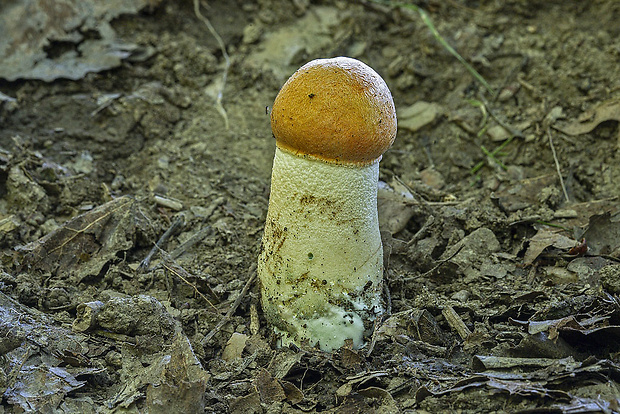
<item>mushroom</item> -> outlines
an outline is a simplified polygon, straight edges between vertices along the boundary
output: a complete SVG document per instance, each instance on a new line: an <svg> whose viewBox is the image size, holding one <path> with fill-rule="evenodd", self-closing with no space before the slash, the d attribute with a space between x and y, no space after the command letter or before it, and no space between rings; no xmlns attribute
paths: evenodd
<svg viewBox="0 0 620 414"><path fill-rule="evenodd" d="M385 82L373 69L358 60L345 57L312 60L295 72L282 87L272 107L271 124L276 143L268 211L257 270L261 283L262 307L267 319L281 336L281 346L290 344L318 346L325 351L341 348L350 339L355 349L363 345L363 334L383 312L382 294L383 252L378 223L377 192L380 159L395 139L397 124L393 99Z"/></svg>

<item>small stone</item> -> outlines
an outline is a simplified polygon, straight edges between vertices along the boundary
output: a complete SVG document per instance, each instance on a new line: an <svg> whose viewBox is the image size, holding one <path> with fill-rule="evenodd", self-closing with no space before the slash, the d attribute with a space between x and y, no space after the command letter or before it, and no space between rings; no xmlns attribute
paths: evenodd
<svg viewBox="0 0 620 414"><path fill-rule="evenodd" d="M398 127L415 132L427 125L433 123L442 112L441 106L435 103L420 101L412 105L404 108L397 111L398 120Z"/></svg>
<svg viewBox="0 0 620 414"><path fill-rule="evenodd" d="M451 299L456 300L460 302L465 302L469 299L470 295L470 292L465 289L459 291L454 293L451 297Z"/></svg>
<svg viewBox="0 0 620 414"><path fill-rule="evenodd" d="M510 138L511 136L510 132L506 130L506 129L499 125L494 125L496 126L490 127L487 131L487 133L491 139L491 140L495 142L504 141Z"/></svg>
<svg viewBox="0 0 620 414"><path fill-rule="evenodd" d="M443 177L439 172L432 168L428 168L420 172L420 178L423 183L431 187L437 189L442 189L445 185L445 181Z"/></svg>
<svg viewBox="0 0 620 414"><path fill-rule="evenodd" d="M179 211L183 209L183 205L180 201L173 199L156 195L155 194L154 199L157 205L158 205L165 208L168 208L175 211Z"/></svg>

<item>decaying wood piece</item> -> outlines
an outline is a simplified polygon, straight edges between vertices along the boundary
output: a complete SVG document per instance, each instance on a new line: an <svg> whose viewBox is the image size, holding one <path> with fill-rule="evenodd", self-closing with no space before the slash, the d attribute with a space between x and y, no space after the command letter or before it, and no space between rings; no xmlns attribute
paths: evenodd
<svg viewBox="0 0 620 414"><path fill-rule="evenodd" d="M442 311L442 314L445 318L451 327L457 332L460 337L464 340L471 335L471 332L462 319L451 306L447 305Z"/></svg>

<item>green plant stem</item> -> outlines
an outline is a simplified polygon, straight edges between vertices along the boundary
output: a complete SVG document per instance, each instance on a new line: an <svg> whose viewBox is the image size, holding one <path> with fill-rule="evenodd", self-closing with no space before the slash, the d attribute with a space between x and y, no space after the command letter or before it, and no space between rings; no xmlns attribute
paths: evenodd
<svg viewBox="0 0 620 414"><path fill-rule="evenodd" d="M533 222L540 224L552 227L557 228L564 230L568 232L571 232L571 229L567 227L557 224L552 223L545 221L540 220L536 220Z"/></svg>
<svg viewBox="0 0 620 414"><path fill-rule="evenodd" d="M429 29L437 41L451 54L464 66L467 70L491 95L495 94L494 90L486 80L445 40L437 30L425 10L413 4L399 3L390 1L370 0L371 2L413 10L419 14L422 20Z"/></svg>
<svg viewBox="0 0 620 414"><path fill-rule="evenodd" d="M473 106L478 107L482 114L482 119L480 123L480 129L476 135L479 139L486 131L488 127L487 120L488 122L488 113L485 104L481 101L474 99L468 99L467 102Z"/></svg>
<svg viewBox="0 0 620 414"><path fill-rule="evenodd" d="M494 152L490 152L484 145L479 146L485 155L486 155L503 169L506 170L507 168L495 155L495 150Z"/></svg>
<svg viewBox="0 0 620 414"><path fill-rule="evenodd" d="M484 146L481 146L482 151L488 156L495 160L502 168L507 169L504 165L495 158L498 154L501 151L515 138L512 136L505 141L499 146L490 153ZM485 163L484 161L481 161L473 167L471 171L472 175L474 175L483 167Z"/></svg>

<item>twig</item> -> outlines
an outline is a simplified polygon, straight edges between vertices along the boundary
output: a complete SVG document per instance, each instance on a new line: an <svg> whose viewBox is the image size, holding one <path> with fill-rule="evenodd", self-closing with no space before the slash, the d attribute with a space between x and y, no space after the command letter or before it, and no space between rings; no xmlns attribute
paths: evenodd
<svg viewBox="0 0 620 414"><path fill-rule="evenodd" d="M234 302L229 310L226 314L210 332L204 337L202 341L202 345L205 346L209 340L211 340L228 321L232 316L249 290L256 277L256 264L253 264L249 271L250 276L247 281L241 292Z"/></svg>
<svg viewBox="0 0 620 414"><path fill-rule="evenodd" d="M187 240L180 245L171 252L170 251L170 256L172 259L176 259L182 255L190 248L203 239L212 232L212 227L207 225L193 235Z"/></svg>
<svg viewBox="0 0 620 414"><path fill-rule="evenodd" d="M438 263L430 270L428 272L424 272L421 277L425 277L428 276L434 272L442 266L451 260L458 254L459 254L465 245L463 244L453 253L447 258L442 260ZM400 280L404 283L419 279L419 275L415 277L408 277Z"/></svg>
<svg viewBox="0 0 620 414"><path fill-rule="evenodd" d="M229 130L229 122L227 114L222 104L223 91L227 80L228 73L230 66L230 59L226 49L226 47L221 37L217 32L209 20L209 19L201 14L200 9L199 0L194 0L194 11L196 16L205 24L212 35L216 40L220 48L225 61L224 69L222 75L222 84L217 94L216 98L215 107L224 120L226 130Z"/></svg>
<svg viewBox="0 0 620 414"><path fill-rule="evenodd" d="M466 245L461 245L451 256L447 258L442 260L430 270L426 272L421 275L394 280L402 283L406 283L416 281L421 278L426 277L430 275L447 262L456 256Z"/></svg>
<svg viewBox="0 0 620 414"><path fill-rule="evenodd" d="M393 179L405 188L411 195L416 205L421 205L425 206L427 202L426 200L419 196L419 200L415 198L415 195L420 195L414 190L397 175L393 174L395 175L392 175Z"/></svg>
<svg viewBox="0 0 620 414"><path fill-rule="evenodd" d="M369 358L372 353L376 344L378 328L381 326L382 322L380 323L377 318L376 318L373 324L373 332L371 336L371 339L369 347L366 353L366 357Z"/></svg>
<svg viewBox="0 0 620 414"><path fill-rule="evenodd" d="M163 234L140 264L138 268L138 272L146 272L155 253L163 248L162 247L173 234L185 221L185 217L183 214L179 214L175 220Z"/></svg>
<svg viewBox="0 0 620 414"><path fill-rule="evenodd" d="M255 336L259 333L260 327L260 320L258 314L257 304L253 300L250 305L250 333Z"/></svg>
<svg viewBox="0 0 620 414"><path fill-rule="evenodd" d="M383 289L385 297L386 307L386 315L391 315L392 311L392 299L391 292L389 288L390 281L386 280L383 284Z"/></svg>
<svg viewBox="0 0 620 414"><path fill-rule="evenodd" d="M461 250L466 246L463 244L449 257L443 260L442 260L435 266L430 270L424 273L422 276L425 277L431 274L437 270L440 267L452 259L457 255L459 254Z"/></svg>
<svg viewBox="0 0 620 414"><path fill-rule="evenodd" d="M435 219L433 215L428 215L427 219L423 225L413 236L410 240L406 242L406 246L409 247L416 243L425 236L428 231L433 223L434 223Z"/></svg>
<svg viewBox="0 0 620 414"><path fill-rule="evenodd" d="M196 294L200 296L204 300L217 312L219 312L218 310L206 296L200 292L196 286L189 281L193 276L181 266L176 263L166 251L160 250L162 256L164 260L163 267L172 273L180 279L189 286L192 287ZM207 285L208 294L219 301L218 295Z"/></svg>
<svg viewBox="0 0 620 414"><path fill-rule="evenodd" d="M458 249L447 258L440 261L437 265L427 272L426 272L421 276L427 276L434 272L434 271L438 269L446 263L453 259L454 259L455 256L461 252L465 246L463 243L462 245L460 245Z"/></svg>
<svg viewBox="0 0 620 414"><path fill-rule="evenodd" d="M520 130L513 127L509 124L500 118L495 112L495 111L491 109L488 103L484 98L481 98L485 104L487 110L489 114L499 125L505 129L511 134L512 138L516 137L524 139L525 137L524 133Z"/></svg>
<svg viewBox="0 0 620 414"><path fill-rule="evenodd" d="M462 340L465 340L471 333L471 332L462 319L450 305L446 305L442 311L442 314L447 321L450 326L458 333Z"/></svg>
<svg viewBox="0 0 620 414"><path fill-rule="evenodd" d="M567 192L561 172L560 166L554 146L552 136L550 132L550 129L548 127L547 132L549 142L552 152L556 168L560 181L561 186L565 197L566 202L569 203L570 201L569 196Z"/></svg>

